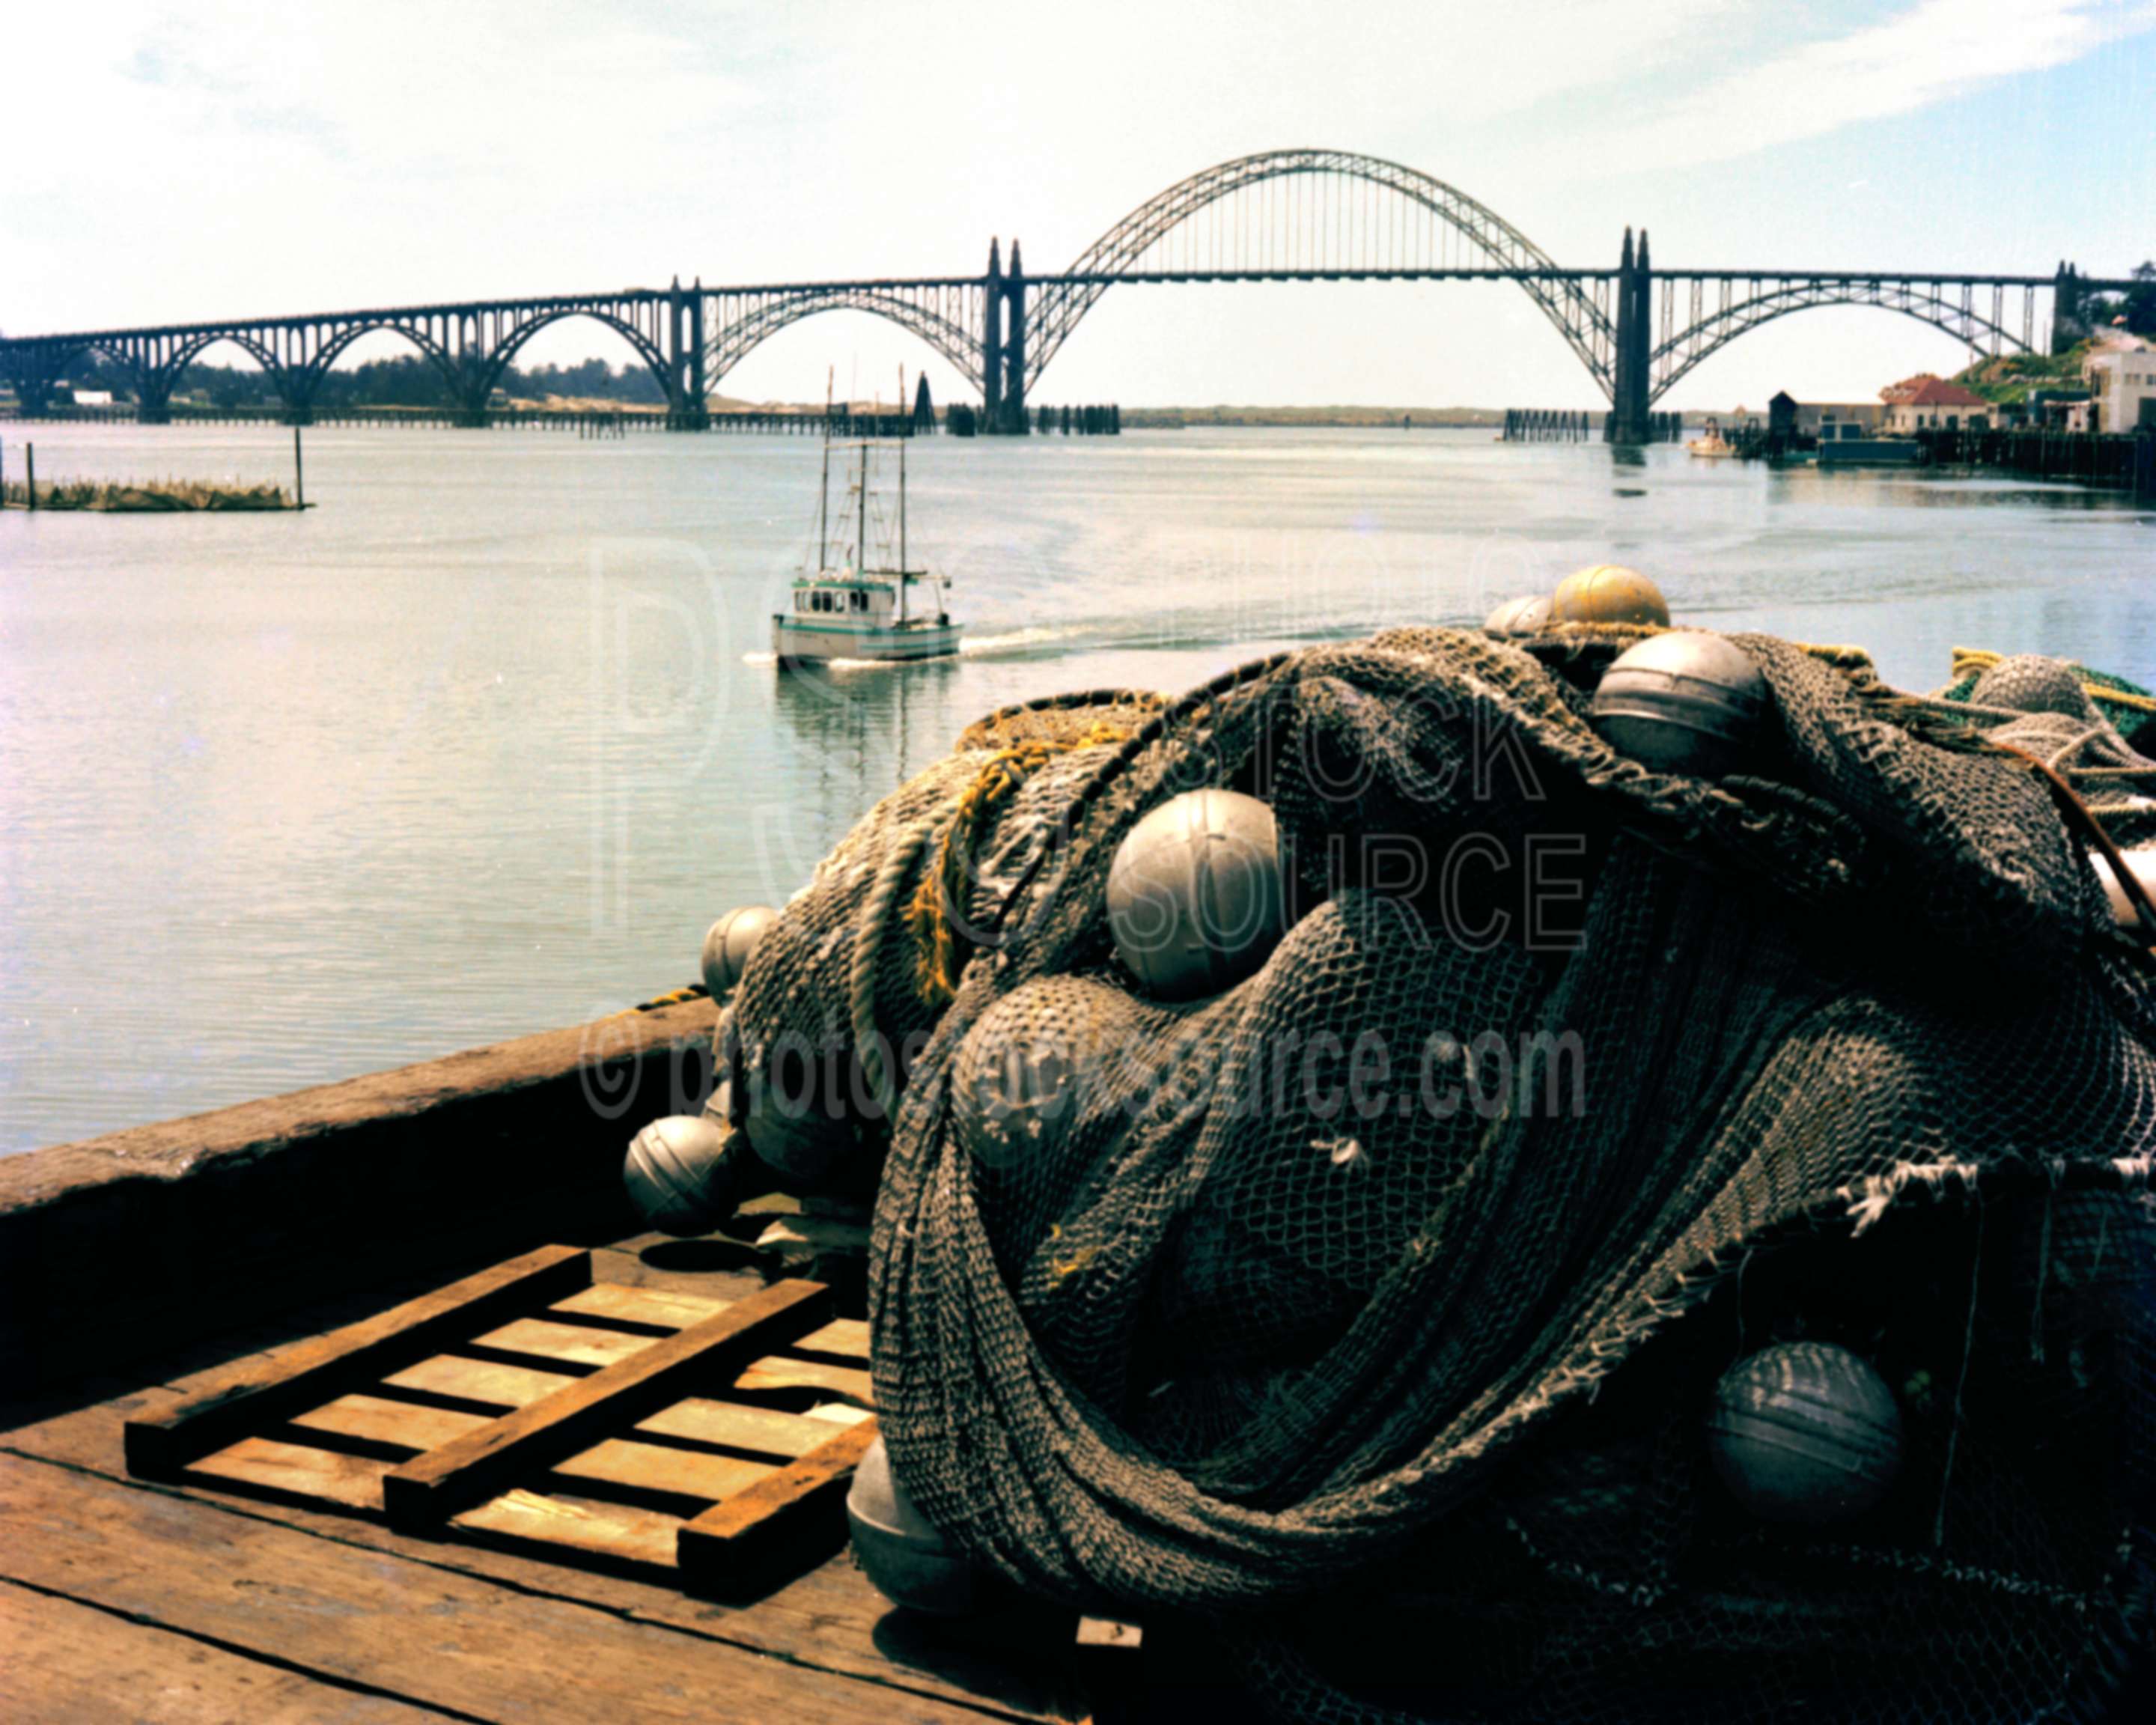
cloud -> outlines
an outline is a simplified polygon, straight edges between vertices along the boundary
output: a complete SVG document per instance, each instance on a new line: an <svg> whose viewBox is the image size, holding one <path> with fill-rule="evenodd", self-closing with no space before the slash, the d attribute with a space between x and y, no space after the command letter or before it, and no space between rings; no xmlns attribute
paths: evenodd
<svg viewBox="0 0 2156 1725"><path fill-rule="evenodd" d="M1605 162L1672 157L1694 162L1745 154L1918 110L1971 93L2010 76L2052 69L2080 59L2105 44L2156 28L2156 3L2112 0L1923 0L1894 17L1836 38L1814 41L1716 80L1609 141Z"/></svg>

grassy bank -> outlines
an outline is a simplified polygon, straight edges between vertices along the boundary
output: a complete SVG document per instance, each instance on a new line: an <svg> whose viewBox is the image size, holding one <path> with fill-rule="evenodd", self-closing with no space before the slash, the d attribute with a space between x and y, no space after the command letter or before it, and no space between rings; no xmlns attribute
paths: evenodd
<svg viewBox="0 0 2156 1725"><path fill-rule="evenodd" d="M1168 429L1187 427L1360 428L1398 429L1409 420L1417 428L1500 427L1505 419L1502 410L1471 408L1409 408L1338 405L1306 407L1220 405L1210 407L1124 408L1120 411L1124 429Z"/></svg>
<svg viewBox="0 0 2156 1725"><path fill-rule="evenodd" d="M2010 353L1983 359L1957 373L1953 380L1991 403L2001 405L2021 403L2031 388L2078 389L2083 386L2083 363L2097 343L2085 340L2062 355Z"/></svg>
<svg viewBox="0 0 2156 1725"><path fill-rule="evenodd" d="M34 506L39 510L105 512L245 511L290 511L298 506L283 486L271 483L250 485L167 480L151 483L80 480L38 483ZM0 506L25 508L32 506L28 487L21 482L10 481L0 489Z"/></svg>

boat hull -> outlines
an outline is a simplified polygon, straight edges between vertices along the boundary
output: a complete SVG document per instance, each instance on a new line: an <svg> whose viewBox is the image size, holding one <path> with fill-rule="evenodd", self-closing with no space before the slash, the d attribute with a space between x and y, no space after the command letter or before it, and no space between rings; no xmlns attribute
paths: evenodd
<svg viewBox="0 0 2156 1725"><path fill-rule="evenodd" d="M947 656L958 652L963 627L957 624L910 624L890 628L822 628L783 615L773 615L772 648L781 666L845 660L878 662L905 662Z"/></svg>

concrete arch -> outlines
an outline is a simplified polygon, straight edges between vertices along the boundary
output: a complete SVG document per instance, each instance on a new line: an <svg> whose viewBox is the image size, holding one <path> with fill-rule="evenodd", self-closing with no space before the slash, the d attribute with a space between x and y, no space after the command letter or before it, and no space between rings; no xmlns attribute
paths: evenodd
<svg viewBox="0 0 2156 1725"><path fill-rule="evenodd" d="M450 403L461 403L465 377L458 359L424 331L392 319L370 319L341 327L323 341L305 365L291 373L294 385L287 397L295 413L310 411L319 387L338 357L357 339L378 331L388 331L405 338L434 364L441 377Z"/></svg>
<svg viewBox="0 0 2156 1725"><path fill-rule="evenodd" d="M677 400L678 387L665 354L634 326L608 311L594 306L565 306L535 313L502 338L484 362L473 391L477 402L483 404L525 343L544 328L570 317L588 317L603 323L622 336L657 380L665 399L675 408L685 404Z"/></svg>

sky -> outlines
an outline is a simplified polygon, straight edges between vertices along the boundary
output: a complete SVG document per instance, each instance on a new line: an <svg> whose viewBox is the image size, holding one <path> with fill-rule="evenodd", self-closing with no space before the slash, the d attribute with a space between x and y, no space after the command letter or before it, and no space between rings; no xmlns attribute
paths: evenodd
<svg viewBox="0 0 2156 1725"><path fill-rule="evenodd" d="M0 117L0 330L20 333L651 285L974 273L994 237L1022 239L1029 271L1058 269L1129 211L1200 167L1259 150L1309 146L1353 150L1415 167L1490 207L1567 266L1613 262L1627 223L1651 230L1656 266L2050 271L2061 257L2115 275L2156 253L2156 0L1417 0L1417 3L906 0L644 0L269 4L29 0L10 12ZM1126 287L1106 293L1042 375L1035 401L1594 407L1602 398L1580 363L1517 285L1437 284ZM1789 316L1730 345L1685 378L1664 406L1756 404L1779 387L1812 400L1863 399L1909 372L1957 368L1967 353L1941 332L1886 311L1839 308ZM836 312L800 321L752 351L716 388L746 399L815 398L831 366L842 392L865 395L925 366L939 399L971 393L932 351L880 319ZM527 361L629 357L610 331L578 320L536 337ZM382 334L351 349L350 362L405 350Z"/></svg>

